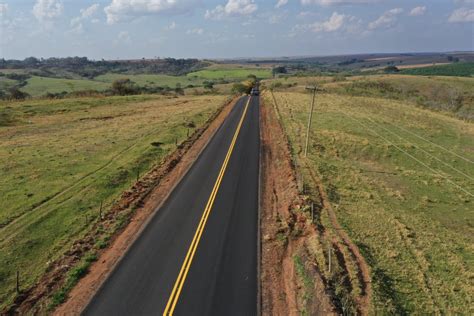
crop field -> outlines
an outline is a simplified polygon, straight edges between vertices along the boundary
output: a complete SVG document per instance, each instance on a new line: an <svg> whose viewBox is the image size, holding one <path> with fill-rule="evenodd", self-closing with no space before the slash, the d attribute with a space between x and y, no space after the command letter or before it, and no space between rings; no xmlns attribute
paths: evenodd
<svg viewBox="0 0 474 316"><path fill-rule="evenodd" d="M43 77L34 76L27 80L27 85L21 89L23 91L34 97L37 96L41 96L47 93L59 93L64 91L69 92L79 91L86 90L97 90L99 91L107 89L111 85L106 83L89 80L83 80L63 79Z"/></svg>
<svg viewBox="0 0 474 316"><path fill-rule="evenodd" d="M437 76L455 76L474 77L474 63L454 63L447 65L438 65L430 67L426 67L410 69L403 69L401 73L407 74L428 76L432 75Z"/></svg>
<svg viewBox="0 0 474 316"><path fill-rule="evenodd" d="M206 69L191 73L186 76L193 78L193 77L208 80L217 80L221 79L228 80L239 80L246 79L248 75L252 74L262 79L268 78L272 77L272 73L271 69L251 68L231 68L227 69L223 68L210 69Z"/></svg>
<svg viewBox="0 0 474 316"><path fill-rule="evenodd" d="M311 96L306 92L281 90L273 93L286 132L309 195L317 201L316 185L309 173L315 173L322 183L341 224L358 247L369 265L373 291L371 311L380 314L474 314L472 302L474 254L474 124L443 114L419 108L411 102L383 98L330 93L321 93L317 95L309 153L306 158L302 155ZM333 237L335 233L327 213L322 211L316 221L329 229ZM310 248L311 261L319 265L326 265L318 247ZM353 266L348 264L350 283L357 284ZM264 93L265 104L274 105L274 100L269 91ZM357 297L359 288L354 286L350 295Z"/></svg>
<svg viewBox="0 0 474 316"><path fill-rule="evenodd" d="M69 248L73 240L80 238L97 220L101 202L105 213L119 195L136 181L137 173L142 174L158 163L192 132L194 128L198 128L225 102L226 96L169 97L149 95L145 96L93 98L54 100L30 100L10 103L0 102L0 179L0 194L2 198L0 212L0 308L11 303L15 293L15 275L17 270L21 272L21 285L24 289L33 284L47 268L49 263Z"/></svg>
<svg viewBox="0 0 474 316"><path fill-rule="evenodd" d="M202 85L203 79L195 78L184 76L155 75L142 74L138 75L116 74L108 73L110 74L101 75L95 78L95 80L111 84L115 80L120 79L127 78L131 80L137 84L141 86L161 86L159 87L168 86L174 88L178 83L184 88L190 85Z"/></svg>

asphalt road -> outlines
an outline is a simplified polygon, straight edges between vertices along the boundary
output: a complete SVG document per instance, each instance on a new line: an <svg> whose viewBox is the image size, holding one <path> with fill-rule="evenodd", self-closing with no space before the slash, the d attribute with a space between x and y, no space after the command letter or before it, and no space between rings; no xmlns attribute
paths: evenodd
<svg viewBox="0 0 474 316"><path fill-rule="evenodd" d="M197 160L121 261L84 311L86 315L257 315L257 297L258 185L259 163L259 102L257 97L242 97Z"/></svg>

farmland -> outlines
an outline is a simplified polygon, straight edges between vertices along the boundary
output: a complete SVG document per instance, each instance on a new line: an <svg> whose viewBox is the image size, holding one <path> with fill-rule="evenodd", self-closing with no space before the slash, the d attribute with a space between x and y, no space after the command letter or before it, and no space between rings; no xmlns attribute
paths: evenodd
<svg viewBox="0 0 474 316"><path fill-rule="evenodd" d="M474 77L474 63L470 63L457 63L446 65L439 65L435 66L410 69L406 69L402 70L402 73L406 74L428 76L453 76Z"/></svg>
<svg viewBox="0 0 474 316"><path fill-rule="evenodd" d="M111 84L115 80L120 79L127 78L131 80L137 84L141 86L149 85L150 86L164 86L175 87L178 83L183 87L190 85L202 85L203 80L200 78L193 78L185 76L156 75L150 75L146 74L138 75L134 75L118 74L108 73L110 74L101 75L95 78L95 80Z"/></svg>
<svg viewBox="0 0 474 316"><path fill-rule="evenodd" d="M0 215L0 308L10 304L15 294L15 274L17 270L21 272L21 285L23 289L28 288L46 271L48 264L67 250L73 241L82 237L98 219L101 203L105 215L113 203L137 178L163 159L196 128L200 127L225 101L226 96L175 97L150 95L139 96L87 98L56 100L29 100L18 102L0 102L0 158L1 170L0 195L2 199Z"/></svg>
<svg viewBox="0 0 474 316"><path fill-rule="evenodd" d="M305 193L315 201L319 201L318 184L322 184L341 225L358 247L369 266L373 292L370 311L379 314L396 314L425 313L429 314L472 313L471 295L474 289L471 281L474 263L473 251L474 197L474 124L453 117L449 112L438 113L418 107L417 103L407 98L388 98L382 95L353 95L344 90L338 90L339 84L320 78L305 78L294 84L274 89L273 96L269 91L264 94L265 105L276 106L290 142L299 175L307 189ZM308 237L306 245L310 261L321 268L326 276L337 284L335 292L344 308L351 311L363 288L358 277L358 265L347 246L340 247L339 234L326 208L316 215L315 224L322 231L321 235ZM302 156L310 95L304 92L304 82L320 81L326 92L318 92L308 157ZM346 260L336 262L333 274L320 267L327 266L325 244L331 240L337 253ZM444 84L456 86L461 90L472 89L472 82L454 78L450 80L439 78ZM420 86L411 81L413 88L423 90L424 79L420 79ZM336 280L339 271L346 271L340 279ZM383 80L402 80L399 76ZM292 83L295 78L289 78L287 82ZM272 82L266 82L265 86L271 86Z"/></svg>
<svg viewBox="0 0 474 316"><path fill-rule="evenodd" d="M98 82L91 80L80 79L80 80L67 79L63 79L43 77L34 76L27 80L27 85L21 90L32 96L39 96L43 95L47 93L60 93L64 91L69 92L88 90L96 90L101 91L111 86L102 82Z"/></svg>
<svg viewBox="0 0 474 316"><path fill-rule="evenodd" d="M32 97L41 97L46 95L47 93L56 94L64 92L68 93L89 90L101 92L109 89L114 81L121 79L129 79L137 85L141 87L163 87L174 88L177 86L184 88L201 88L206 80L218 84L225 84L230 82L234 82L246 79L248 75L253 74L260 78L267 78L271 77L271 69L247 68L232 68L212 67L212 68L190 73L186 75L144 74L108 73L96 76L93 79L83 78L74 79L45 77L35 75L25 81L24 85L19 89ZM0 91L6 91L10 88L20 83L18 81L9 79L4 77L0 77ZM3 68L0 72L18 74L23 72L18 71L11 72Z"/></svg>
<svg viewBox="0 0 474 316"><path fill-rule="evenodd" d="M187 76L192 78L193 77L205 79L210 80L216 80L220 79L229 80L241 80L246 78L250 75L254 75L261 79L270 78L272 75L271 69L255 68L209 68L211 69L206 69L195 72L189 73Z"/></svg>
<svg viewBox="0 0 474 316"><path fill-rule="evenodd" d="M440 111L451 114L459 118L473 121L474 117L474 93L472 88L474 85L474 78L455 77L437 76L431 77L404 75L391 75L353 76L343 77L345 76L298 77L292 77L270 81L265 83L266 86L281 87L289 91L300 92L304 91L305 85L316 85L327 92L352 96L363 96L406 101L419 107Z"/></svg>

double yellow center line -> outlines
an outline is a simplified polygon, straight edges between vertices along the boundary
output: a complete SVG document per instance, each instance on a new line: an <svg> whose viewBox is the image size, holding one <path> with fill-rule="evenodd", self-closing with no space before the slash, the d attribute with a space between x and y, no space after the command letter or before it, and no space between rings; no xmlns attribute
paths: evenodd
<svg viewBox="0 0 474 316"><path fill-rule="evenodd" d="M194 256L199 243L218 191L231 156L237 139L247 112L251 98L249 97L238 125L227 153L212 191L196 231L193 238L174 286L164 311L162 315L168 316L173 314L181 292L192 262Z"/></svg>

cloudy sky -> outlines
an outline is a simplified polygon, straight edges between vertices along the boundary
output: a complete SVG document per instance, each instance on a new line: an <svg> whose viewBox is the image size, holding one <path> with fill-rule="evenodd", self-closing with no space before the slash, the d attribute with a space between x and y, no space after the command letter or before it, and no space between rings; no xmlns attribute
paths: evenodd
<svg viewBox="0 0 474 316"><path fill-rule="evenodd" d="M210 58L325 55L373 52L410 52L474 50L474 0L205 0L0 0L0 58L11 58L65 56L87 56L94 59L158 57L187 57Z"/></svg>

